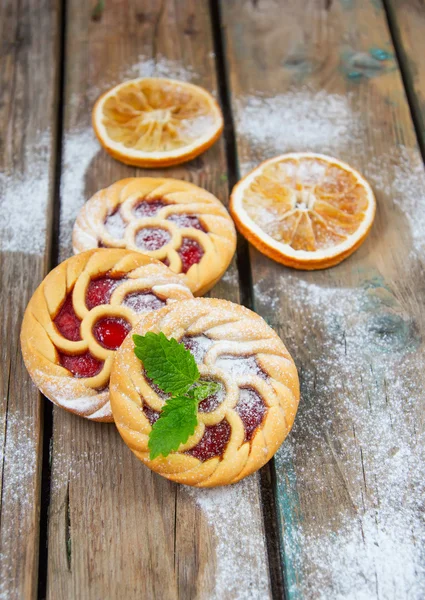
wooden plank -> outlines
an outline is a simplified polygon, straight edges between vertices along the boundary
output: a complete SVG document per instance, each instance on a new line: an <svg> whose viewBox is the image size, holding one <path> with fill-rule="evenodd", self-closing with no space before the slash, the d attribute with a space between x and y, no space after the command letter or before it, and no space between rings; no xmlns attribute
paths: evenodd
<svg viewBox="0 0 425 600"><path fill-rule="evenodd" d="M424 36L425 20L425 14L423 4L420 0L385 0L389 21L396 46L405 82L409 92L409 99L414 115L423 153L425 146L425 65L422 58L425 53L425 40Z"/></svg>
<svg viewBox="0 0 425 600"><path fill-rule="evenodd" d="M20 352L19 335L24 309L34 290L44 276L47 263L53 198L52 187L55 157L58 63L59 1L26 0L18 3L6 0L0 4L0 34L2 59L0 65L0 184L0 294L2 342L1 348L0 393L0 482L1 489L0 524L0 597L10 599L35 598L37 593L42 427L42 409L41 400L24 367Z"/></svg>
<svg viewBox="0 0 425 600"><path fill-rule="evenodd" d="M291 0L228 1L221 2L239 161L242 174L263 160L283 152L308 150L333 154L353 164L369 178L379 202L376 221L368 239L354 255L338 266L321 272L298 272L277 265L251 248L251 258L255 308L280 332L297 362L302 382L302 399L294 431L279 453L275 465L282 540L282 558L288 598L419 598L425 596L423 496L424 490L424 372L423 368L425 312L423 288L425 211L425 175L381 2L367 0L315 2Z"/></svg>
<svg viewBox="0 0 425 600"><path fill-rule="evenodd" d="M269 597L269 582L257 477L226 490L196 491L170 483L144 468L125 446L113 426L88 422L56 409L54 415L52 482L49 533L48 597L53 598L152 598L171 599L256 597L257 590L263 599ZM67 24L64 158L61 191L61 258L71 255L70 234L75 216L85 200L97 190L121 178L138 174L157 174L188 179L206 188L223 200L227 199L227 177L223 141L218 143L206 153L187 165L160 171L136 170L116 162L100 149L91 129L91 109L98 94L126 78L154 74L178 77L198 83L215 92L217 88L208 2L134 1L108 1L102 14L93 20L88 2L71 0L68 4ZM234 265L213 293L237 301L239 296L236 270Z"/></svg>

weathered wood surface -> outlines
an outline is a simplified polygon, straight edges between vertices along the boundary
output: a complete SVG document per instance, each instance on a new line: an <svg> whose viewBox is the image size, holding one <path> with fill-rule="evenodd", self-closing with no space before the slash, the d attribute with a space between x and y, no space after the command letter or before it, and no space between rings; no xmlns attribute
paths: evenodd
<svg viewBox="0 0 425 600"><path fill-rule="evenodd" d="M144 468L124 445L113 426L87 422L55 408L52 453L52 486L48 542L48 597L54 600L58 598L159 598L164 599L269 597L269 581L257 477L229 490L198 492L168 482ZM217 87L208 2L133 1L123 4L120 0L106 2L105 10L93 18L90 3L72 0L67 3L64 134L61 191L60 253L62 260L71 254L71 227L80 206L96 191L123 177L139 174L164 175L187 179L206 188L223 200L227 199L227 176L223 140L189 165L161 171L136 170L114 161L98 145L91 128L91 110L96 97L103 91L126 78L153 74L188 79L216 92ZM237 273L234 266L212 293L237 301L239 297Z"/></svg>
<svg viewBox="0 0 425 600"><path fill-rule="evenodd" d="M0 4L0 29L1 51L0 74L0 263L1 349L0 392L0 479L1 493L0 516L0 597L10 600L36 598L37 588L39 536L40 486L42 455L42 406L40 396L31 382L22 362L19 344L19 334L24 309L33 291L43 277L47 266L53 195L52 187L55 157L58 32L58 1L29 0L17 3L13 0L6 0Z"/></svg>
<svg viewBox="0 0 425 600"><path fill-rule="evenodd" d="M368 0L312 2L259 0L255 2L231 0L221 2L240 169L242 174L262 160L286 151L308 150L330 153L353 164L368 177L377 195L378 211L372 232L362 247L341 265L321 272L297 272L278 265L251 249L254 307L280 332L297 362L302 382L302 400L293 433L278 454L275 466L282 535L282 555L288 598L421 598L425 596L423 496L424 488L424 286L425 176L404 91L381 2Z"/></svg>
<svg viewBox="0 0 425 600"><path fill-rule="evenodd" d="M425 63L424 59L425 53L425 7L422 0L385 0L386 5L396 44L405 82L409 89L409 100L413 111L422 145L422 153L425 148Z"/></svg>

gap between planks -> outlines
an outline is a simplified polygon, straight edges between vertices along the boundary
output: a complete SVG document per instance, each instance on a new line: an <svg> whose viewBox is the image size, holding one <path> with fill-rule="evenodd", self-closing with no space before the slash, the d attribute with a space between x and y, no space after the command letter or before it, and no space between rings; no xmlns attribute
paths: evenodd
<svg viewBox="0 0 425 600"><path fill-rule="evenodd" d="M425 161L425 132L423 128L424 122L420 104L416 92L408 56L404 48L401 34L397 18L397 10L403 10L401 7L396 9L392 0L382 0L385 12L389 30L402 79L414 127L419 148L420 149L423 161Z"/></svg>
<svg viewBox="0 0 425 600"><path fill-rule="evenodd" d="M55 166L53 186L53 206L50 227L50 239L48 255L48 266L46 272L50 271L58 265L59 246L60 198L60 188L62 164L62 147L64 130L63 126L64 116L65 63L66 25L66 0L61 0L57 18L58 22L57 26L59 34L57 89L56 93L57 101L55 153ZM51 494L51 449L53 434L53 406L51 402L42 396L43 425L42 454L41 495L39 531L39 547L38 584L37 595L39 600L44 600L47 595L48 549L48 525Z"/></svg>

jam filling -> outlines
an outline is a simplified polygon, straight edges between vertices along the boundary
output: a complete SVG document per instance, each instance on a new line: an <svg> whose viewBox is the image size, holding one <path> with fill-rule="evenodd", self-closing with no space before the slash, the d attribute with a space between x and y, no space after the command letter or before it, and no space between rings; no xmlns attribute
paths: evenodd
<svg viewBox="0 0 425 600"><path fill-rule="evenodd" d="M104 304L109 304L111 296L114 290L120 285L122 278L118 279L115 279L105 276L91 280L86 291L86 305L89 310L97 306Z"/></svg>
<svg viewBox="0 0 425 600"><path fill-rule="evenodd" d="M239 392L239 399L237 404L235 410L240 417L244 425L245 431L245 441L250 441L252 438L255 431L261 424L267 409L262 398L257 391L251 388L241 388Z"/></svg>
<svg viewBox="0 0 425 600"><path fill-rule="evenodd" d="M182 243L178 251L180 257L182 262L182 272L187 273L191 266L200 262L204 254L204 251L200 244L195 240L191 238L183 238Z"/></svg>
<svg viewBox="0 0 425 600"><path fill-rule="evenodd" d="M160 416L160 412L154 410L147 405L143 403L143 411L152 426L156 422Z"/></svg>
<svg viewBox="0 0 425 600"><path fill-rule="evenodd" d="M204 232L206 231L197 216L189 214L176 213L171 215L166 219L173 222L179 227L182 228L194 228Z"/></svg>
<svg viewBox="0 0 425 600"><path fill-rule="evenodd" d="M61 365L72 373L76 378L88 378L96 376L102 369L103 365L103 361L100 361L94 357L89 352L79 355L68 355L59 352L59 357Z"/></svg>
<svg viewBox="0 0 425 600"><path fill-rule="evenodd" d="M105 317L96 322L93 328L93 334L96 340L105 348L109 350L117 350L120 346L131 329L131 325L124 318L110 317Z"/></svg>
<svg viewBox="0 0 425 600"><path fill-rule="evenodd" d="M171 238L170 234L167 230L159 228L143 228L138 231L135 238L135 242L138 247L145 250L149 251L153 251L157 250L167 244Z"/></svg>
<svg viewBox="0 0 425 600"><path fill-rule="evenodd" d="M203 462L216 456L222 456L225 450L227 444L230 438L231 428L227 420L226 419L213 426L206 426L205 428L204 435L195 447L187 451L187 454L191 455Z"/></svg>
<svg viewBox="0 0 425 600"><path fill-rule="evenodd" d="M133 210L134 214L138 217L150 217L156 215L160 209L167 205L161 200L151 200L153 201L142 200L134 206Z"/></svg>
<svg viewBox="0 0 425 600"><path fill-rule="evenodd" d="M206 353L211 346L212 342L207 336L203 335L196 336L184 336L179 343L183 343L186 349L190 351L194 356L196 363L199 364L203 362Z"/></svg>
<svg viewBox="0 0 425 600"><path fill-rule="evenodd" d="M170 265L170 263L168 257L166 257L160 261L166 266L169 267Z"/></svg>
<svg viewBox="0 0 425 600"><path fill-rule="evenodd" d="M220 383L220 390L214 394L209 396L199 403L198 408L198 412L211 412L215 410L220 404L224 398L224 390L222 385Z"/></svg>
<svg viewBox="0 0 425 600"><path fill-rule="evenodd" d="M128 307L136 313L144 313L150 311L156 310L166 305L165 301L159 298L151 292L135 292L127 295L124 299L123 305Z"/></svg>
<svg viewBox="0 0 425 600"><path fill-rule="evenodd" d="M122 218L119 209L107 216L104 222L104 225L109 234L114 238L119 239L123 239L126 227L126 224Z"/></svg>
<svg viewBox="0 0 425 600"><path fill-rule="evenodd" d="M74 310L72 300L72 292L67 295L64 303L54 321L54 323L62 336L68 340L73 341L77 341L81 340L80 329L81 320L77 316Z"/></svg>

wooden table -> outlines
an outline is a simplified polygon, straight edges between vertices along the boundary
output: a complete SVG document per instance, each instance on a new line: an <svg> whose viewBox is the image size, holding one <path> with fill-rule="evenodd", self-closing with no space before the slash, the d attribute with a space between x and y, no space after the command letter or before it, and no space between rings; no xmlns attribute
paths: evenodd
<svg viewBox="0 0 425 600"><path fill-rule="evenodd" d="M425 9L423 0L130 0L83 1L78 0L4 0L0 4L1 52L0 75L0 198L2 353L0 378L1 468L0 599L249 599L285 598L416 599L425 597L425 526L423 516L425 477L424 384L425 282L425 179L421 153L425 148ZM377 195L378 212L370 237L354 255L335 268L319 272L296 272L271 262L240 239L236 261L211 294L251 306L279 332L295 358L302 382L302 399L294 430L275 458L260 473L231 488L197 492L168 482L144 468L123 444L114 426L85 422L40 399L23 366L18 339L24 307L48 269L71 254L70 231L78 209L97 190L121 178L147 173L122 165L106 155L95 140L90 123L92 103L101 92L125 78L152 74L186 79L210 89L221 102L226 119L225 135L206 154L183 166L152 172L190 180L210 191L226 203L232 186L250 167L281 152L308 150L330 153L353 164L369 179Z"/></svg>

